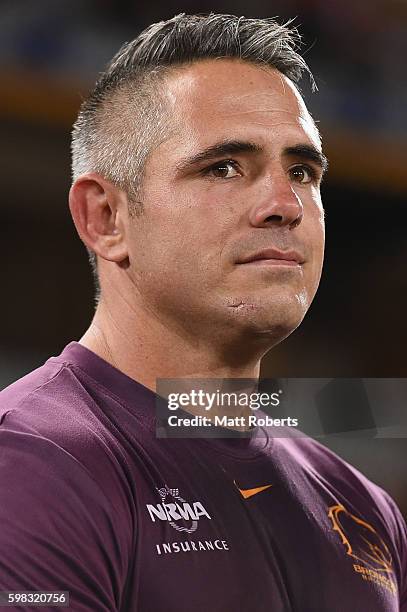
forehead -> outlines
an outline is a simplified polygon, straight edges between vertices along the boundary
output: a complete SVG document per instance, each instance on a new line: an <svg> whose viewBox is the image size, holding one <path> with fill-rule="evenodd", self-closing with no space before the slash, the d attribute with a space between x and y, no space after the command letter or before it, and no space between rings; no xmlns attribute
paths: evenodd
<svg viewBox="0 0 407 612"><path fill-rule="evenodd" d="M275 69L238 60L221 59L201 61L175 70L167 77L164 88L175 135L189 139L190 144L203 145L210 144L213 138L237 138L247 136L262 141L285 140L284 147L295 141L308 142L320 148L320 140L317 128L309 113L301 96L291 81Z"/></svg>

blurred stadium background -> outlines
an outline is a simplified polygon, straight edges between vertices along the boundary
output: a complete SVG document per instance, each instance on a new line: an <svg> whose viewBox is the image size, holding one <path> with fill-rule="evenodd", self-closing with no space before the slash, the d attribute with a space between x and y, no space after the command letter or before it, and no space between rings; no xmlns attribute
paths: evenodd
<svg viewBox="0 0 407 612"><path fill-rule="evenodd" d="M407 92L405 61L407 54L407 0L311 0L157 1L143 4L128 0L70 0L4 1L0 2L0 119L2 136L1 159L1 236L6 262L3 268L0 356L0 388L5 386L58 352L72 339L79 339L91 319L93 308L93 286L85 251L77 237L68 213L67 194L70 183L69 154L70 129L82 99L103 67L124 41L132 39L145 25L181 12L223 12L255 17L295 18L305 40L303 52L316 78L320 92L312 94L304 81L304 93L309 109L319 123L331 168L322 189L327 215L327 247L325 268L319 293L302 327L264 360L263 375L274 377L353 377L406 378L407 310L406 238ZM391 492L407 515L407 443L404 435L380 438L351 434L327 437L324 441Z"/></svg>

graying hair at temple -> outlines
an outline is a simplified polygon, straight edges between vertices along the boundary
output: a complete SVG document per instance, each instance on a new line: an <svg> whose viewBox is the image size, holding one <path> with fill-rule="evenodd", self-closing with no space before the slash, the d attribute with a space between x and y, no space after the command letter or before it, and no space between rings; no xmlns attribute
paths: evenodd
<svg viewBox="0 0 407 612"><path fill-rule="evenodd" d="M314 90L315 83L307 64L298 52L301 37L291 21L280 25L274 18L262 19L251 19L232 15L212 14L204 16L179 14L171 19L150 25L134 40L123 45L100 76L94 89L83 103L73 129L72 140L72 174L74 180L85 172L96 171L126 192L130 202L130 214L136 216L142 213L141 199L143 168L149 153L168 135L171 128L171 118L166 115L163 86L166 74L180 66L209 58L233 58L278 69L297 86L304 72L308 73ZM88 250L98 294L99 289L95 254Z"/></svg>

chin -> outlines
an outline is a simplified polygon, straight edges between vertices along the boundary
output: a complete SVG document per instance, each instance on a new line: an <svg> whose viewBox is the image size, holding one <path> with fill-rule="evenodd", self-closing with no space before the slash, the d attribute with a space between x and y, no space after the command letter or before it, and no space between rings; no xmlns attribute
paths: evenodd
<svg viewBox="0 0 407 612"><path fill-rule="evenodd" d="M304 300L298 299L282 300L272 303L256 302L254 299L246 301L242 299L230 307L229 320L232 319L237 327L243 328L247 334L269 337L273 341L273 345L278 343L291 334L301 323L308 309Z"/></svg>
<svg viewBox="0 0 407 612"><path fill-rule="evenodd" d="M294 316L288 316L276 317L272 318L268 317L264 320L257 321L254 331L257 335L270 337L273 341L273 345L277 344L286 338L297 329L303 320L305 313L300 314L302 315Z"/></svg>

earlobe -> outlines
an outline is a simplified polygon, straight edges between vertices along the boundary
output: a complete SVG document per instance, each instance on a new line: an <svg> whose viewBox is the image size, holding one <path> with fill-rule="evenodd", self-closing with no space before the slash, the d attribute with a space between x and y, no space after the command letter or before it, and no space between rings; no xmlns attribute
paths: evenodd
<svg viewBox="0 0 407 612"><path fill-rule="evenodd" d="M123 192L101 176L95 173L88 173L79 177L72 185L69 196L69 204L73 220L80 237L87 247L104 259L119 263L127 258L128 254L126 242L125 221L127 213L127 200Z"/></svg>

